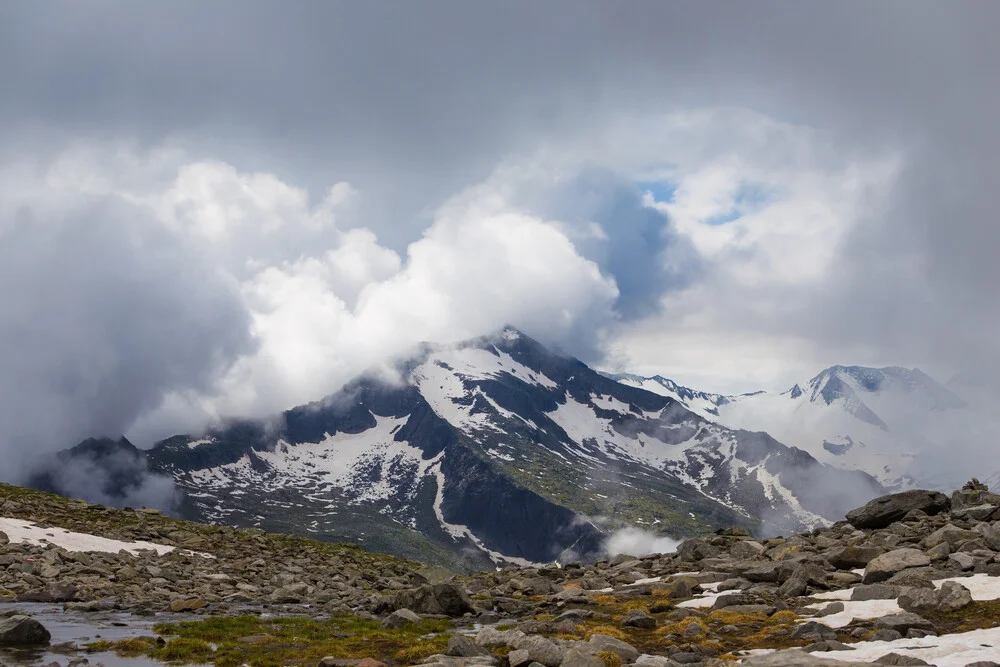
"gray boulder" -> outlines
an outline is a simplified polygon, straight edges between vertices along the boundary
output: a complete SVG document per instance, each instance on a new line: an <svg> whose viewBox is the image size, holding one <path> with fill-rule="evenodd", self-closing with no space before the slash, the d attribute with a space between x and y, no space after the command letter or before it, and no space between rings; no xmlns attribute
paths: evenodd
<svg viewBox="0 0 1000 667"><path fill-rule="evenodd" d="M0 620L0 646L14 646L43 645L48 643L51 638L49 631L40 623L34 619L27 616L17 615Z"/></svg>
<svg viewBox="0 0 1000 667"><path fill-rule="evenodd" d="M943 611L955 611L964 608L973 602L973 598L970 590L956 581L947 581L942 584L941 590L937 591L939 600L938 610Z"/></svg>
<svg viewBox="0 0 1000 667"><path fill-rule="evenodd" d="M594 648L595 653L608 652L616 653L626 662L630 663L635 661L639 657L640 653L635 647L630 644L606 635L599 634L595 634L590 637L589 643Z"/></svg>
<svg viewBox="0 0 1000 667"><path fill-rule="evenodd" d="M891 551L881 555L869 562L865 570L863 581L866 584L879 583L889 579L898 572L910 568L929 566L931 562L924 552L911 548L904 548Z"/></svg>
<svg viewBox="0 0 1000 667"><path fill-rule="evenodd" d="M864 584L854 587L851 593L851 601L863 601L887 599L896 599L900 594L900 589L895 586L880 583L878 584L864 585Z"/></svg>
<svg viewBox="0 0 1000 667"><path fill-rule="evenodd" d="M384 629L397 629L413 623L419 623L421 619L418 615L409 609L403 608L393 612L381 622L380 627Z"/></svg>
<svg viewBox="0 0 1000 667"><path fill-rule="evenodd" d="M814 621L808 621L798 626L792 634L792 638L797 639L837 640L837 636L836 631L829 627L821 623Z"/></svg>
<svg viewBox="0 0 1000 667"><path fill-rule="evenodd" d="M469 657L488 656L492 654L464 635L454 634L449 639L446 655L457 657Z"/></svg>
<svg viewBox="0 0 1000 667"><path fill-rule="evenodd" d="M876 628L894 630L902 634L906 634L910 629L924 631L935 632L936 628L931 622L916 614L908 612L904 612L896 614L884 616L876 620L875 624Z"/></svg>
<svg viewBox="0 0 1000 667"><path fill-rule="evenodd" d="M656 620L646 612L640 609L636 609L627 614L621 622L622 627L631 627L647 629L654 629L657 625Z"/></svg>
<svg viewBox="0 0 1000 667"><path fill-rule="evenodd" d="M893 494L874 499L862 507L848 512L846 516L848 522L856 528L867 529L873 529L884 528L897 521L902 520L911 510L920 510L929 515L934 515L951 508L951 502L947 496L939 492L926 490L912 490Z"/></svg>
<svg viewBox="0 0 1000 667"><path fill-rule="evenodd" d="M393 596L391 607L395 609L409 609L421 614L441 614L453 617L459 617L467 613L473 613L475 609L465 591L453 584L445 584L423 585L417 588L399 591Z"/></svg>
<svg viewBox="0 0 1000 667"><path fill-rule="evenodd" d="M940 600L938 591L932 589L920 588L909 588L900 595L897 601L899 605L904 611L918 614L925 613L937 610Z"/></svg>

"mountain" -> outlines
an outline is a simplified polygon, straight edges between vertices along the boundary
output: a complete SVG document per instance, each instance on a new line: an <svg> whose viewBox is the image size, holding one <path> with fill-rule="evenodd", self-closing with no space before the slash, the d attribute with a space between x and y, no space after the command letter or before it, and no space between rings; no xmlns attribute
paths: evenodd
<svg viewBox="0 0 1000 667"><path fill-rule="evenodd" d="M142 457L150 475L169 475L185 495L178 510L185 518L310 535L324 540L357 542L371 549L467 569L599 555L611 530L636 525L656 534L680 537L734 524L770 534L818 525L884 491L870 475L825 466L804 450L786 446L765 433L728 428L688 409L683 401L608 378L575 359L555 354L514 328L506 328L496 335L447 346L424 345L413 357L396 365L394 378L368 373L319 402L294 408L273 419L233 421L202 434L170 437L144 453L119 440L116 446ZM91 459L93 445L64 454L61 466Z"/></svg>
<svg viewBox="0 0 1000 667"><path fill-rule="evenodd" d="M781 441L804 450L820 462L843 469L867 472L888 488L906 488L918 480L936 487L955 485L955 479L940 479L935 468L939 452L965 430L961 423L968 415L966 401L919 369L895 367L876 368L838 365L829 368L779 394L760 392L735 396L723 396L680 387L663 377L645 378L630 376L628 381L673 398L710 420L731 428L741 428L765 431Z"/></svg>

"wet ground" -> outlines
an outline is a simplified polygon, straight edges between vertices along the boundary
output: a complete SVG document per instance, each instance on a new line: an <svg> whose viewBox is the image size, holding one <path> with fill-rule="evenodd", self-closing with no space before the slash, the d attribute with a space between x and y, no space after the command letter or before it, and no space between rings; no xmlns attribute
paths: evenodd
<svg viewBox="0 0 1000 667"><path fill-rule="evenodd" d="M26 603L0 604L0 613L15 610L23 611L43 624L52 635L50 647L25 650L13 650L0 648L0 666L34 666L56 664L65 667L72 661L86 659L91 667L102 663L107 667L162 667L162 664L148 658L122 658L110 653L93 653L69 651L59 645L70 643L82 649L88 643L102 639L113 641L134 637L154 635L152 626L163 621L163 617L143 617L121 612L64 612L61 605ZM188 620L180 615L172 614L170 621Z"/></svg>

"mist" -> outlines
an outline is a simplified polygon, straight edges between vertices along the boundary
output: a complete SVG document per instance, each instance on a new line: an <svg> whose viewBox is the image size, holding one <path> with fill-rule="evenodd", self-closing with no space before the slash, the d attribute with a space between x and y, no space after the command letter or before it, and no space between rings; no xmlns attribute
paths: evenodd
<svg viewBox="0 0 1000 667"><path fill-rule="evenodd" d="M640 557L652 554L669 553L676 551L680 541L667 537L658 535L635 527L626 527L612 533L604 543L604 548L608 556L623 554Z"/></svg>

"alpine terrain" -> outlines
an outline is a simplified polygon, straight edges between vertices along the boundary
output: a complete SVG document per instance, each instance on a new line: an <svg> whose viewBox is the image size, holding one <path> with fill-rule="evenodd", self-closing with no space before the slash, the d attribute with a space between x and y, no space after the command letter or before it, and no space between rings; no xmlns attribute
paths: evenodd
<svg viewBox="0 0 1000 667"><path fill-rule="evenodd" d="M62 454L60 463L35 477L34 486L59 492L63 486L59 471L86 465L112 469L101 493L122 498L151 475L169 476L183 493L177 511L187 519L308 535L324 540L356 542L374 550L465 568L594 557L602 552L611 531L633 525L659 535L682 537L721 527L743 526L757 533L775 534L820 525L885 490L867 473L827 465L810 452L783 444L766 433L729 428L701 403L612 380L575 359L558 355L509 326L496 335L447 346L424 345L413 357L396 365L397 378L367 374L321 401L291 409L275 419L236 421L200 434L173 436L142 452L126 440L89 440Z"/></svg>
<svg viewBox="0 0 1000 667"><path fill-rule="evenodd" d="M820 462L844 469L864 471L888 488L907 488L916 484L948 489L969 472L965 469L956 471L954 479L940 467L941 456L935 454L961 445L960 436L968 432L967 424L974 419L965 400L920 370L897 367L873 368L858 366L833 366L779 394L764 392L725 396L688 389L660 376L648 378L632 375L611 376L628 385L644 388L675 400L706 419L728 427L765 431L780 441L804 450Z"/></svg>

